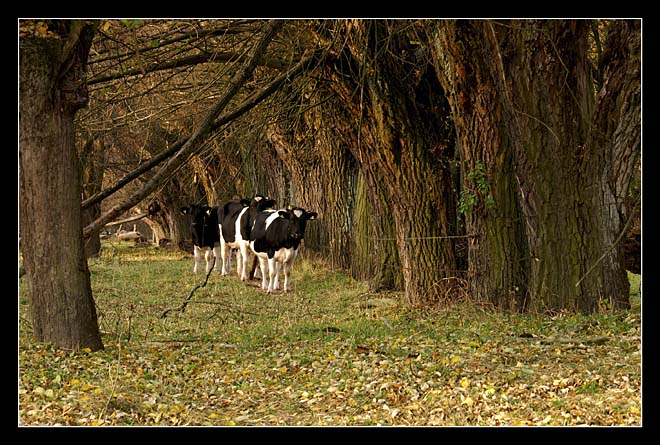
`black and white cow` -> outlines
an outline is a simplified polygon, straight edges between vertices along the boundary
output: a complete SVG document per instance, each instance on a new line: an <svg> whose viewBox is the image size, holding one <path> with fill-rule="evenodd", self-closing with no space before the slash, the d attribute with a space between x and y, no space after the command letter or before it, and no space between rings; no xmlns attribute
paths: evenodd
<svg viewBox="0 0 660 445"><path fill-rule="evenodd" d="M230 203L225 210L221 208L220 213L224 215L221 219L220 223L221 229L221 253L223 260L223 276L229 273L228 263L224 261L228 257L231 248L235 248L239 249L239 254L237 260L237 272L243 281L247 280L248 274L249 244L249 238L256 215L260 212L272 208L276 201L262 195L256 195L251 201L245 200L238 201L242 207L239 208L235 201Z"/></svg>
<svg viewBox="0 0 660 445"><path fill-rule="evenodd" d="M187 207L180 207L181 214L189 215L191 219L190 225L192 240L194 247L194 265L193 272L197 274L202 258L202 252L205 252L206 266L207 275L211 269L219 270L220 236L218 225L218 207L211 207L204 205L199 205L193 204Z"/></svg>
<svg viewBox="0 0 660 445"><path fill-rule="evenodd" d="M225 203L218 208L218 220L220 235L220 252L222 260L222 275L228 275L231 269L231 265L230 261L232 248L240 248L239 244L236 240L236 220L248 207L251 201L248 199L236 199ZM242 261L237 261L237 271L240 276L242 273Z"/></svg>
<svg viewBox="0 0 660 445"><path fill-rule="evenodd" d="M289 207L285 210L269 210L261 212L256 216L250 239L250 248L259 259L262 276L262 289L267 289L268 293L278 289L279 285L278 281L280 268L284 265L284 291L289 291L291 287L290 278L291 270L305 232L307 221L314 220L317 216L317 212L310 212L298 207L293 208Z"/></svg>

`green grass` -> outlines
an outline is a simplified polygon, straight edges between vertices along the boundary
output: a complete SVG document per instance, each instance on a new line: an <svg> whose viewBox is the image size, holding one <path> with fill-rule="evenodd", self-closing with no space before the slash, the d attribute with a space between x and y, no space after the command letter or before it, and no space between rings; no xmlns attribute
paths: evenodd
<svg viewBox="0 0 660 445"><path fill-rule="evenodd" d="M130 243L107 243L100 258L89 261L105 351L70 353L31 341L28 302L21 288L19 415L21 425L577 425L641 425L640 297L638 276L631 276L632 311L550 317L489 312L464 303L442 309L413 310L400 305L398 293L370 294L366 285L303 257L295 265L292 276L293 292L266 294L258 288L259 282L243 283L236 276L222 277L213 272L205 286L196 289L184 313L178 311L193 289L204 282L204 274L192 275L192 256L154 248L132 248ZM605 337L607 341L591 343L591 339Z"/></svg>

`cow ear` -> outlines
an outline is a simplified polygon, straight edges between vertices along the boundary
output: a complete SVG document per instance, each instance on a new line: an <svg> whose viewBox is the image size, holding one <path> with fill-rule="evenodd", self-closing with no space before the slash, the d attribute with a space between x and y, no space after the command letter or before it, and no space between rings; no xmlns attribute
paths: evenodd
<svg viewBox="0 0 660 445"><path fill-rule="evenodd" d="M294 207L293 206L289 204L290 205L287 205L286 209L289 213L290 212L292 211Z"/></svg>
<svg viewBox="0 0 660 445"><path fill-rule="evenodd" d="M213 209L211 208L207 209L206 212L207 216L211 216Z"/></svg>
<svg viewBox="0 0 660 445"><path fill-rule="evenodd" d="M308 215L308 220L315 220L317 218L318 214L315 212L310 212L306 215Z"/></svg>
<svg viewBox="0 0 660 445"><path fill-rule="evenodd" d="M185 215L189 213L189 208L187 207L181 207L180 209L180 213Z"/></svg>
<svg viewBox="0 0 660 445"><path fill-rule="evenodd" d="M240 200L240 204L241 203L243 207L246 207L250 205L251 201L251 200L243 198L243 199Z"/></svg>
<svg viewBox="0 0 660 445"><path fill-rule="evenodd" d="M288 212L284 211L280 211L278 212L279 218L290 219L291 219L291 214Z"/></svg>

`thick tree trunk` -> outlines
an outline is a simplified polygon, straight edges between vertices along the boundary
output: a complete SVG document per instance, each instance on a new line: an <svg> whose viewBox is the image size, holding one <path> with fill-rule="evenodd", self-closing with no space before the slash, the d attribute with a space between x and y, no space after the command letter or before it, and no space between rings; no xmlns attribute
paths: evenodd
<svg viewBox="0 0 660 445"><path fill-rule="evenodd" d="M354 21L344 23L348 44L348 53L343 49L339 56L344 58L349 72L338 73L336 85L343 99L351 108L355 121L360 122L361 142L351 148L363 171L373 168L382 184L395 227L395 234L403 278L406 304L413 306L427 305L446 297L449 284L445 279L455 275L456 264L453 251L454 203L451 193L451 174L446 162L454 152L451 138L440 124L443 113L448 114L437 80L433 85L426 76L426 64L417 60L405 33L395 25L379 21ZM346 77L354 69L359 78Z"/></svg>
<svg viewBox="0 0 660 445"><path fill-rule="evenodd" d="M624 268L641 274L641 245L640 240L641 190L635 188L635 178L639 179L641 147L641 24L639 20L615 20L608 28L606 46L600 65L603 72L603 81L596 99L594 118L586 143L594 153L594 162L601 162L604 166L600 173L600 181L605 191L598 202L602 212L602 218L606 221L603 245L610 246L617 242L616 248L602 258L608 264L599 269L594 269L605 286L613 286L611 293L604 296L611 299L614 307L626 308L630 306L629 297L629 285ZM621 232L626 232L620 240Z"/></svg>
<svg viewBox="0 0 660 445"><path fill-rule="evenodd" d="M466 178L475 166L470 160L483 162L493 210L477 214L470 223L480 236L492 220L491 229L486 229L489 248L472 250L470 269L475 271L500 252L508 254L504 263L495 261L495 268L501 275L485 273L483 285L475 284L482 294L500 295L510 289L520 288L528 294L526 306L535 311L570 311L593 312L602 304L628 307L628 284L619 250L610 251L624 225L620 214L621 192L630 182L630 165L639 149L639 45L635 46L635 31L628 31L627 44L614 31L608 36L620 45L618 62L607 62L612 69L605 78L596 103L587 52L589 24L585 21L527 21L503 25L485 20L441 24L433 40L441 79L456 92L451 101L466 160ZM599 110L616 110L601 120Z"/></svg>
<svg viewBox="0 0 660 445"><path fill-rule="evenodd" d="M596 311L602 303L619 307L628 307L629 284L618 250L606 255L594 271L589 270L613 244L620 224L616 210L616 201L609 184L610 167L607 162L605 147L592 142L588 136L593 127L595 103L594 84L587 61L589 23L585 21L531 21L517 31L509 33L510 39L499 47L494 32L490 32L490 46L498 58L506 53L504 69L494 71L508 80L509 100L504 102L507 125L511 130L518 178L522 197L521 205L527 226L527 237L531 258L530 291L533 309L553 311L567 309L588 313Z"/></svg>
<svg viewBox="0 0 660 445"><path fill-rule="evenodd" d="M448 96L459 143L463 156L463 182L459 208L465 215L468 238L468 280L470 293L476 301L511 310L524 310L526 302L529 259L526 249L525 232L521 216L513 166L511 141L503 124L502 107L499 101L497 86L490 75L488 65L492 60L483 53L483 23L466 21L433 23L428 25L432 53L438 75L446 91L455 92Z"/></svg>
<svg viewBox="0 0 660 445"><path fill-rule="evenodd" d="M90 282L90 276L83 247L81 209L81 189L78 158L75 147L73 121L76 110L86 104L87 94L83 76L87 54L94 33L92 28L79 22L57 21L50 24L61 38L47 38L22 34L19 44L20 148L19 152L20 172L20 246L24 262L30 305L33 335L37 341L52 343L60 347L74 350L89 348L94 351L103 349Z"/></svg>

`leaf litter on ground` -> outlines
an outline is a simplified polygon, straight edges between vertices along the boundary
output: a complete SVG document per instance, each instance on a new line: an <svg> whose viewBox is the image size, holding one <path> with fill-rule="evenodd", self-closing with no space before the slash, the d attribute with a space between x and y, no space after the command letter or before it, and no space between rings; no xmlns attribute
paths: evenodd
<svg viewBox="0 0 660 445"><path fill-rule="evenodd" d="M105 251L119 250L91 262L92 283L106 350L69 352L30 340L27 299L21 289L19 348L19 425L149 425L170 426L193 425L346 425L350 426L373 425L641 425L641 336L639 307L628 312L554 316L516 315L484 310L463 302L447 308L412 310L398 303L398 294L370 295L365 284L304 257L292 272L294 291L287 293L264 294L255 281L246 285L234 276L224 277L212 274L206 286L197 290L185 312L160 318L165 309L178 307L202 277L191 274L191 257L152 250L141 252L118 245L106 247ZM385 304L371 304L386 298Z"/></svg>

